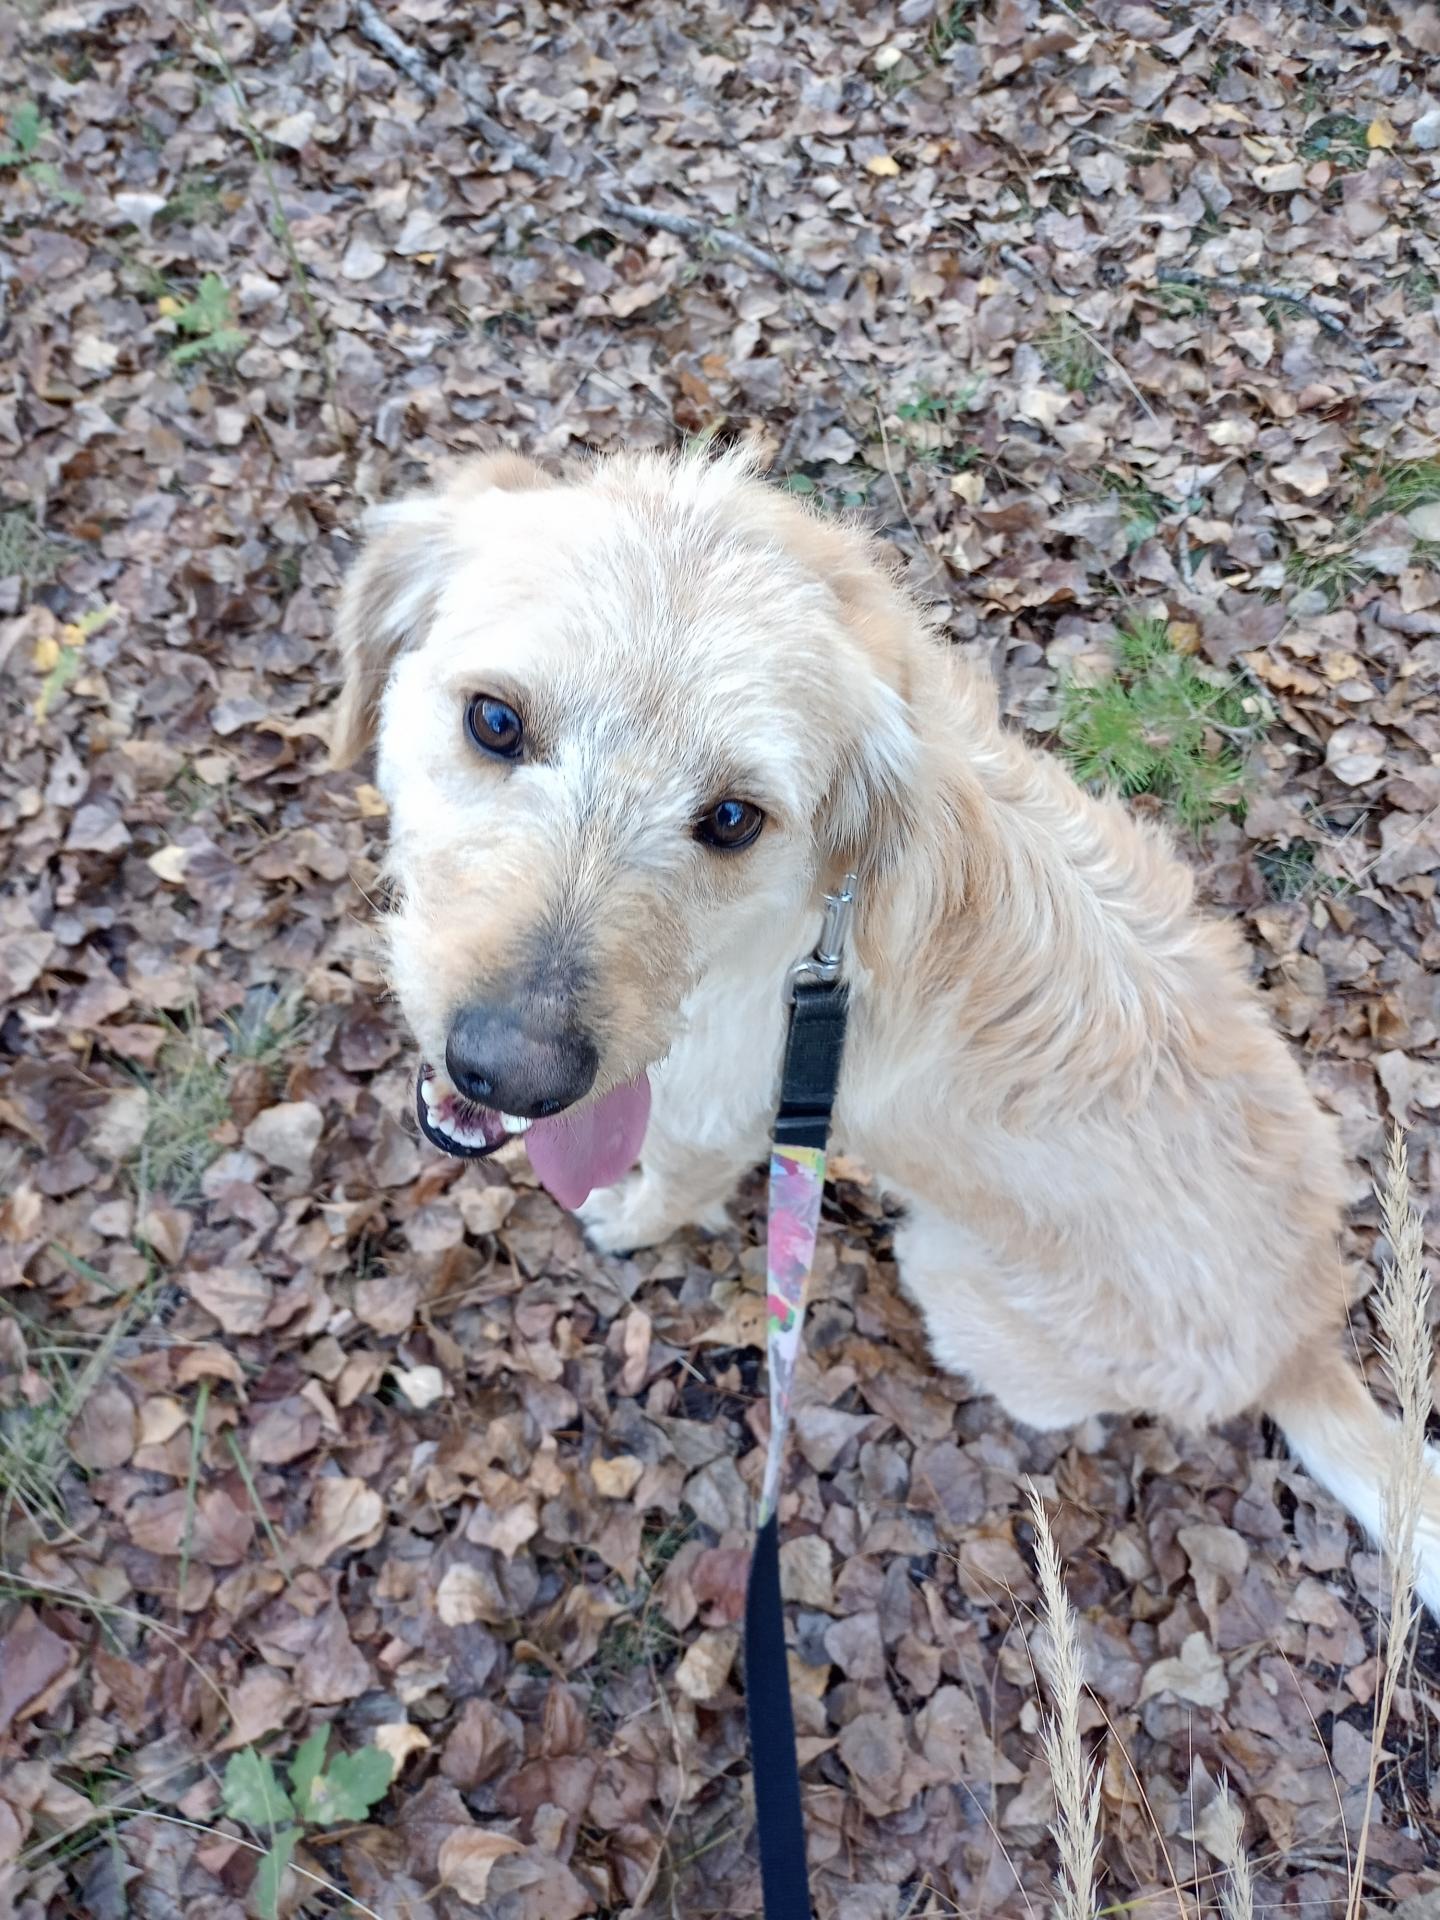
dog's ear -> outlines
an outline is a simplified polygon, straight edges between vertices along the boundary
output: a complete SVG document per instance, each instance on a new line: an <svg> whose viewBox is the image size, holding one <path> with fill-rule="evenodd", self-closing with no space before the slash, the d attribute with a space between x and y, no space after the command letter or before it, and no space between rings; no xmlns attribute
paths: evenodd
<svg viewBox="0 0 1440 1920"><path fill-rule="evenodd" d="M820 813L821 838L835 871L856 872L863 879L890 869L915 830L914 780L919 747L910 709L903 694L867 664L860 677L870 683L855 687L852 712L855 728Z"/></svg>
<svg viewBox="0 0 1440 1920"><path fill-rule="evenodd" d="M445 575L474 519L475 497L493 490L519 492L554 485L551 475L520 455L503 453L477 458L456 468L434 491L377 508L366 518L364 547L346 579L338 607L337 636L343 660L343 688L332 715L330 763L339 769L350 765L373 741L380 699L395 660L408 643L422 635L433 613Z"/></svg>
<svg viewBox="0 0 1440 1920"><path fill-rule="evenodd" d="M837 603L847 642L837 666L843 747L840 762L816 821L824 854L836 870L873 874L890 866L913 832L918 744L911 701L918 651L928 643L919 611L908 601L882 548L859 527L819 519L802 505L782 499L779 515L785 545L824 581Z"/></svg>

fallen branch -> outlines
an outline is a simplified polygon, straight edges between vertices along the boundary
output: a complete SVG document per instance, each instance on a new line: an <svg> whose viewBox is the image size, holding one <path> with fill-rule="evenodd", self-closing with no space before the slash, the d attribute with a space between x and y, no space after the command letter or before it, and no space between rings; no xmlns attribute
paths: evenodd
<svg viewBox="0 0 1440 1920"><path fill-rule="evenodd" d="M1209 276L1182 269L1162 268L1156 274L1157 283L1182 285L1285 304L1311 317L1325 331L1349 345L1362 361L1370 377L1377 379L1381 376L1362 346L1338 317L1315 304L1312 299L1289 290L1222 276Z"/></svg>
<svg viewBox="0 0 1440 1920"><path fill-rule="evenodd" d="M641 227L665 232L742 261L816 296L825 290L825 277L812 268L787 263L776 254L727 229L697 217L644 206L603 190L596 196L603 211ZM361 34L431 101L441 92L441 81L422 53L392 28L371 0L357 0L355 18ZM498 162L541 178L555 178L557 170L535 149L509 132L494 116L471 102L466 102L466 124L491 147Z"/></svg>
<svg viewBox="0 0 1440 1920"><path fill-rule="evenodd" d="M355 17L361 33L429 99L438 98L442 82L422 53L405 40L385 20L371 0L358 0ZM537 150L510 133L496 118L471 102L466 103L466 123L489 145L506 165L543 178L552 177L554 170Z"/></svg>
<svg viewBox="0 0 1440 1920"><path fill-rule="evenodd" d="M825 277L814 269L788 264L772 252L727 229L698 218L626 201L608 193L599 195L599 204L606 212L644 227L665 232L742 260L812 294L824 293Z"/></svg>

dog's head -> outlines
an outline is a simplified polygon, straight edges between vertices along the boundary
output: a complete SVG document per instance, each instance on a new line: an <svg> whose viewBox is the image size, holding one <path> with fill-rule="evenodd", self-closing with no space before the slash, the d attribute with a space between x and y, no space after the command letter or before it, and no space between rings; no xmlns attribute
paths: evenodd
<svg viewBox="0 0 1440 1920"><path fill-rule="evenodd" d="M376 738L379 784L391 808L389 958L393 985L421 1050L420 1118L431 1138L451 1151L486 1153L530 1120L537 1166L563 1135L575 1177L547 1183L578 1192L582 1175L614 1179L644 1120L644 1073L673 1043L686 994L730 956L803 946L822 884L848 867L875 869L903 839L914 749L907 669L918 626L859 532L825 522L756 478L751 460L618 456L562 480L509 455L476 460L439 491L378 510L341 602L340 633L347 675L334 726L333 759L345 765ZM612 1144L580 1152L588 1128Z"/></svg>

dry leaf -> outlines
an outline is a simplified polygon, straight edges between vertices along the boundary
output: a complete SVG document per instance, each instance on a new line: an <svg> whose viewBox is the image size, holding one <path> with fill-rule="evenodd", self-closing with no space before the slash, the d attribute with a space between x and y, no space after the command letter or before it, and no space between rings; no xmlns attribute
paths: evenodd
<svg viewBox="0 0 1440 1920"><path fill-rule="evenodd" d="M1325 492L1333 483L1331 472L1323 462L1315 458L1300 457L1273 468L1274 477L1308 498L1314 498Z"/></svg>
<svg viewBox="0 0 1440 1920"><path fill-rule="evenodd" d="M184 846L169 844L147 858L146 864L163 883L178 887L183 885L186 868L192 855L192 849Z"/></svg>
<svg viewBox="0 0 1440 1920"><path fill-rule="evenodd" d="M436 1611L442 1623L448 1626L460 1626L482 1621L496 1623L505 1618L505 1604L492 1581L484 1577L477 1568L463 1564L450 1567L442 1577L436 1593Z"/></svg>
<svg viewBox="0 0 1440 1920"><path fill-rule="evenodd" d="M247 1148L268 1164L298 1175L308 1172L324 1126L324 1115L312 1101L278 1103L261 1113L245 1128L244 1139Z"/></svg>
<svg viewBox="0 0 1440 1920"><path fill-rule="evenodd" d="M598 1457L590 1462L590 1474L598 1491L606 1497L626 1499L633 1491L643 1472L643 1463L637 1459L622 1455L607 1459Z"/></svg>
<svg viewBox="0 0 1440 1920"><path fill-rule="evenodd" d="M66 1670L73 1656L70 1644L46 1626L32 1607L26 1605L16 1614L0 1642L0 1727L10 1728L21 1711L44 1694L54 1680Z"/></svg>
<svg viewBox="0 0 1440 1920"><path fill-rule="evenodd" d="M380 1494L359 1478L326 1476L317 1481L312 1499L309 1523L293 1542L293 1554L299 1565L319 1566L341 1549L358 1545L377 1535L383 1522L384 1508Z"/></svg>
<svg viewBox="0 0 1440 1920"><path fill-rule="evenodd" d="M440 1847L437 1869L441 1883L453 1889L466 1903L478 1906L485 1902L492 1870L498 1859L524 1852L521 1843L507 1835L473 1828L453 1830Z"/></svg>
<svg viewBox="0 0 1440 1920"><path fill-rule="evenodd" d="M689 1699L699 1702L713 1701L727 1685L739 1643L738 1629L725 1627L704 1630L688 1647L675 1672L675 1683Z"/></svg>
<svg viewBox="0 0 1440 1920"><path fill-rule="evenodd" d="M225 1332L237 1335L255 1334L263 1327L274 1300L274 1286L254 1270L238 1271L218 1268L202 1272L189 1272L181 1276L181 1285L218 1322Z"/></svg>
<svg viewBox="0 0 1440 1920"><path fill-rule="evenodd" d="M1203 1633L1196 1632L1185 1637L1180 1655L1155 1662L1145 1671L1140 1696L1142 1701L1162 1692L1169 1692L1195 1706L1218 1708L1224 1706L1229 1697L1229 1685L1223 1662Z"/></svg>
<svg viewBox="0 0 1440 1920"><path fill-rule="evenodd" d="M445 1377L439 1368L427 1363L406 1369L390 1368L391 1376L413 1406L422 1411L444 1398L447 1392Z"/></svg>
<svg viewBox="0 0 1440 1920"><path fill-rule="evenodd" d="M391 1759L394 1777L398 1778L411 1754L428 1750L432 1743L423 1730L408 1722L392 1722L379 1724L371 1732L371 1743Z"/></svg>
<svg viewBox="0 0 1440 1920"><path fill-rule="evenodd" d="M1363 784L1376 776L1385 765L1386 739L1379 729L1362 722L1349 722L1337 728L1326 744L1326 764L1339 779L1351 786Z"/></svg>

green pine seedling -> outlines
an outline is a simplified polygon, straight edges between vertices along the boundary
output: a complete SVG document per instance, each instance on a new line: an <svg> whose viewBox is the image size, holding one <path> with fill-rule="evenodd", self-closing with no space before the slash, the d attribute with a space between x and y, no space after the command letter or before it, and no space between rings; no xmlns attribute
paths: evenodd
<svg viewBox="0 0 1440 1920"><path fill-rule="evenodd" d="M388 1790L394 1768L389 1756L373 1746L352 1754L336 1753L327 1770L325 1760L329 1729L322 1724L301 1744L288 1768L290 1791L281 1784L272 1761L249 1747L235 1751L227 1766L223 1784L223 1805L227 1816L270 1836L256 1879L255 1900L263 1920L278 1920L279 1887L305 1826L349 1824L363 1820Z"/></svg>
<svg viewBox="0 0 1440 1920"><path fill-rule="evenodd" d="M1167 801L1182 824L1193 830L1225 811L1243 811L1244 764L1232 740L1260 732L1266 718L1261 701L1237 682L1215 685L1173 646L1165 621L1143 618L1120 630L1115 643L1116 671L1112 677L1093 685L1070 680L1063 689L1059 738L1073 773L1085 784L1115 788L1128 795L1151 792Z"/></svg>
<svg viewBox="0 0 1440 1920"><path fill-rule="evenodd" d="M222 358L234 357L246 344L248 336L236 326L230 291L219 275L212 272L204 275L194 297L181 304L172 314L178 329L191 337L171 351L171 363L180 367L206 355Z"/></svg>

